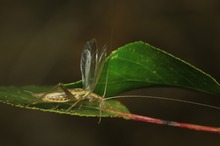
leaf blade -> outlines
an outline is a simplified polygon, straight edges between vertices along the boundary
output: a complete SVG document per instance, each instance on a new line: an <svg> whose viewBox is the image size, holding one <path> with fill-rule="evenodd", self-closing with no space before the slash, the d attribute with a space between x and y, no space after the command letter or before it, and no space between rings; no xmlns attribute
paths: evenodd
<svg viewBox="0 0 220 146"><path fill-rule="evenodd" d="M113 52L110 56L106 62L103 73L99 82L96 89L96 93L103 93L106 75L107 66L108 62L110 64L108 78L109 78L107 92L108 90L108 96L113 96L126 91L139 88L160 87L173 87L184 88L215 95L218 96L220 95L220 86L218 82L212 77L208 74L202 71L190 64L168 53L143 42L135 42L126 45Z"/></svg>
<svg viewBox="0 0 220 146"><path fill-rule="evenodd" d="M11 86L9 87L0 87L0 102L14 106L24 108L35 110L38 110L48 112L52 112L62 114L66 114L79 116L94 117L98 117L100 116L99 109L99 103L97 102L93 102L85 101L81 103L81 105L74 107L69 111L66 110L70 107L70 103L68 104L62 104L64 103L59 104L59 107L55 109L57 105L56 103L50 103L40 102L40 101L36 104L31 104L34 100L35 102L37 98L33 96L30 92L39 93L50 91L49 90L53 87L49 86L25 86L19 87ZM118 101L114 100L115 101L107 101L104 106L109 109L112 109L122 111L129 113L128 109ZM102 111L102 117L118 117L119 115L112 113Z"/></svg>

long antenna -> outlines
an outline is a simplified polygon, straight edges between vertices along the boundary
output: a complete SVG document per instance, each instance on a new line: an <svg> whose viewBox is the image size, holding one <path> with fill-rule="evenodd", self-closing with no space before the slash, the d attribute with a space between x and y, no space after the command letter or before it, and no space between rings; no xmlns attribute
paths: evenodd
<svg viewBox="0 0 220 146"><path fill-rule="evenodd" d="M195 105L202 106L215 109L220 110L220 107L215 106L202 103L201 103L190 101L178 99L169 98L165 97L150 96L138 95L123 95L125 96L121 95L123 96L116 96L110 97L103 99L106 100L104 101L113 99L126 98L136 98L134 97L141 98L155 99L162 100L172 101L186 103Z"/></svg>
<svg viewBox="0 0 220 146"><path fill-rule="evenodd" d="M108 83L108 78L109 72L110 66L109 68L110 64L111 58L110 56L108 59L106 73L106 78L104 91L103 96L104 98L106 95ZM113 36L114 34L114 28L112 28L111 31L110 43L109 47L110 49L110 53L112 49Z"/></svg>

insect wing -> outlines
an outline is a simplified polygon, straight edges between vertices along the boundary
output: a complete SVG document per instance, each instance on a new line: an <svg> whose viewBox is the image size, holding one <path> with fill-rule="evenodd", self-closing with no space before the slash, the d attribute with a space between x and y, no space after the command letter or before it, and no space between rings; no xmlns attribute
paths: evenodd
<svg viewBox="0 0 220 146"><path fill-rule="evenodd" d="M104 64L107 54L107 47L105 44L101 52L100 53L98 61L98 67L96 73L97 71L97 75L96 76L94 88L95 88L96 85L99 79L102 72L102 71Z"/></svg>
<svg viewBox="0 0 220 146"><path fill-rule="evenodd" d="M81 60L80 65L82 77L82 81L83 87L85 89L91 90L95 88L91 86L94 86L96 77L98 62L98 53L97 44L95 39L91 39L93 40L88 41L85 45L81 55Z"/></svg>

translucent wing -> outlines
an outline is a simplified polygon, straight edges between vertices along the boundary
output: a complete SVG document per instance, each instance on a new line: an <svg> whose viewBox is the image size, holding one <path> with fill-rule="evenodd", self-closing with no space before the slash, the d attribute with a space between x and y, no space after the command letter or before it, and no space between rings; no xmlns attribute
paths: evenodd
<svg viewBox="0 0 220 146"><path fill-rule="evenodd" d="M95 38L86 43L82 52L81 59L81 65L82 81L84 89L89 89L87 90L93 91L101 74L103 68L107 53L107 49L106 46L104 46L99 56L98 52L97 45Z"/></svg>
<svg viewBox="0 0 220 146"><path fill-rule="evenodd" d="M82 52L81 56L81 60L80 65L82 77L83 88L86 89L91 90L93 85L95 81L96 76L96 72L98 64L98 53L97 44L95 39L91 39L93 40L88 41L85 45Z"/></svg>
<svg viewBox="0 0 220 146"><path fill-rule="evenodd" d="M96 85L102 72L102 71L104 64L107 54L107 47L105 44L102 50L99 55L98 63L98 67L96 71L97 72L96 75L96 79L95 82L96 80L94 87L94 89Z"/></svg>

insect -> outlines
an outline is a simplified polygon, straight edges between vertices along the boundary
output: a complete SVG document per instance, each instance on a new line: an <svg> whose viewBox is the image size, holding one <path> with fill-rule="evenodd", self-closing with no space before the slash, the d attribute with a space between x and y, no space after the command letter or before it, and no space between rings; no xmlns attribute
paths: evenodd
<svg viewBox="0 0 220 146"><path fill-rule="evenodd" d="M105 92L103 96L96 95L98 94L92 93L95 88L101 74L107 54L107 48L105 44L104 46L100 53L98 52L96 40L92 39L86 43L82 51L81 56L80 67L82 76L82 80L83 88L68 89L64 87L62 83L58 84L52 91L53 91L58 88L61 88L61 91L42 93L36 94L32 94L35 96L40 98L36 101L33 103L36 103L40 100L44 102L59 103L66 103L70 104L71 102L71 106L66 110L69 111L76 105L81 101L85 100L92 101L96 101L100 103L100 109L103 103L105 94ZM101 116L101 109L100 111L100 118Z"/></svg>
<svg viewBox="0 0 220 146"><path fill-rule="evenodd" d="M188 101L168 98L164 97L145 96L139 95L117 96L106 98L104 98L106 91L107 82L108 78L108 71L106 77L106 81L103 96L100 96L94 93L93 92L100 77L103 68L107 53L107 48L105 45L99 54L96 41L94 38L86 43L82 52L81 56L80 67L82 76L82 80L83 88L68 89L64 87L62 83L58 84L55 88L59 88L62 90L58 91L34 94L33 95L37 97L41 97L36 101L32 103L36 103L39 99L44 102L55 103L65 103L70 104L70 107L66 110L69 111L81 101L87 100L92 102L96 100L99 104L99 110L100 116L99 123L101 119L101 111L103 104L104 106L104 101L114 99L131 97L150 98L162 100L167 100L187 103L192 104L209 107L210 108L220 109L219 107L217 107L205 104ZM216 128L209 127L177 122L172 121L168 121L149 117L144 117L136 115L125 113L120 114L120 111L115 111L113 112L117 113L122 116L129 117L129 118L150 123L166 125L171 126L184 128L198 130L220 132L220 130ZM105 111L112 111L108 109ZM54 89L51 90L54 91Z"/></svg>

